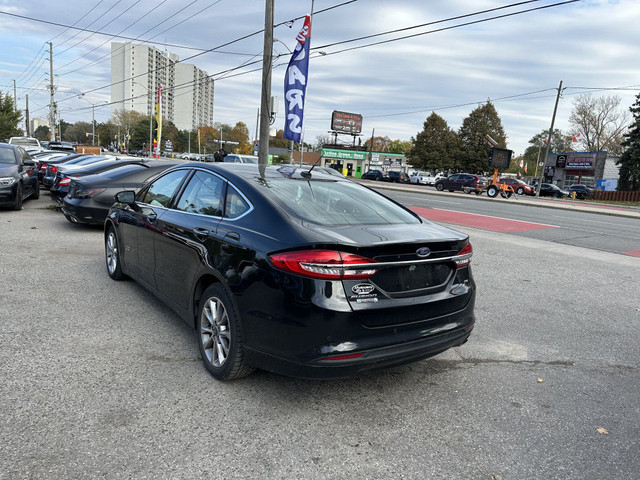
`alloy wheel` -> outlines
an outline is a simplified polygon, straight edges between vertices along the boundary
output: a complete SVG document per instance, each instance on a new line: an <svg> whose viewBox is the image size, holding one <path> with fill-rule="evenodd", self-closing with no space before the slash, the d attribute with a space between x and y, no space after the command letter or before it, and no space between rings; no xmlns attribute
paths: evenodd
<svg viewBox="0 0 640 480"><path fill-rule="evenodd" d="M231 334L229 324L229 317L224 304L218 297L210 297L206 302L202 310L200 332L203 349L208 362L215 367L221 367L226 361L229 355L231 340Z"/></svg>

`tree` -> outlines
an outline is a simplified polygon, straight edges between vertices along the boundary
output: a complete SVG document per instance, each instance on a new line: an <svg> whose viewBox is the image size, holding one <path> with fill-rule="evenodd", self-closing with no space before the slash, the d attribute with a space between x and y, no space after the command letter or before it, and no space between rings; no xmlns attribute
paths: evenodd
<svg viewBox="0 0 640 480"><path fill-rule="evenodd" d="M588 151L597 151L606 150L613 155L618 155L622 153L622 135L629 120L629 115L624 111L619 109L621 98L617 96L595 98L590 94L584 94L576 97L573 101L573 109L569 119L569 122L575 130L574 135L579 133L578 144L581 149Z"/></svg>
<svg viewBox="0 0 640 480"><path fill-rule="evenodd" d="M87 136L87 133L92 134L92 128L91 124L87 122L80 121L69 126L65 129L64 136L65 141L75 142L79 144L91 144L91 135Z"/></svg>
<svg viewBox="0 0 640 480"><path fill-rule="evenodd" d="M391 141L389 137L376 136L368 139L364 144L363 150L368 151L370 150L370 144L373 139L373 147L371 150L375 152L389 152L389 146Z"/></svg>
<svg viewBox="0 0 640 480"><path fill-rule="evenodd" d="M0 140L7 140L13 136L21 136L24 132L18 128L18 124L22 121L22 111L14 111L14 104L13 97L8 94L4 95L0 92Z"/></svg>
<svg viewBox="0 0 640 480"><path fill-rule="evenodd" d="M549 138L547 129L543 131L533 136L529 141L529 147L527 147L523 155L523 160L529 167L533 166L534 170L526 172L532 176L535 171L535 163L542 160L543 162L547 144L545 140ZM572 138L564 133L559 129L554 129L551 141L550 152L566 152L572 150Z"/></svg>
<svg viewBox="0 0 640 480"><path fill-rule="evenodd" d="M621 144L625 150L621 157L616 163L620 168L619 173L618 190L623 191L635 191L640 190L640 94L637 94L635 103L630 107L630 111L633 118L633 122L629 127L628 132L623 135L623 140Z"/></svg>
<svg viewBox="0 0 640 480"><path fill-rule="evenodd" d="M389 145L389 153L405 154L406 155L410 150L412 146L412 141L405 141L397 139L398 140L392 140Z"/></svg>
<svg viewBox="0 0 640 480"><path fill-rule="evenodd" d="M49 127L45 125L41 125L39 126L38 126L33 134L34 138L35 138L41 141L44 141L48 139L50 134Z"/></svg>
<svg viewBox="0 0 640 480"><path fill-rule="evenodd" d="M461 154L458 158L455 166L464 170L470 173L482 173L489 170L488 161L488 156L490 147L484 139L485 134L491 136L498 144L499 148L506 148L506 136L499 116L493 104L489 100L487 103L476 108L464 120L458 132L461 143Z"/></svg>
<svg viewBox="0 0 640 480"><path fill-rule="evenodd" d="M408 155L414 167L421 170L430 170L436 172L453 169L454 164L452 160L458 156L459 146L459 142L458 135L450 128L445 120L433 111L432 114L425 120L422 131L418 133L414 140L412 137L412 146L408 153Z"/></svg>
<svg viewBox="0 0 640 480"><path fill-rule="evenodd" d="M249 136L249 132L248 128L246 124L242 122L237 122L230 133L229 138L231 140L239 143L238 147L234 147L234 149L237 153L246 154L250 154L252 150L250 141Z"/></svg>
<svg viewBox="0 0 640 480"><path fill-rule="evenodd" d="M291 142L283 137L284 133L284 130L277 130L276 135L275 137L271 137L269 143L271 147L280 148L288 148L290 143Z"/></svg>

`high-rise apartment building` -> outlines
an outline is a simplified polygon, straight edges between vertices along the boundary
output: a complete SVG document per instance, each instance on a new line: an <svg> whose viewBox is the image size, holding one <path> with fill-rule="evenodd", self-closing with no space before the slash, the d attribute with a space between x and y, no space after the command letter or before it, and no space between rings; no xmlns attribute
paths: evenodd
<svg viewBox="0 0 640 480"><path fill-rule="evenodd" d="M134 110L147 115L153 112L159 85L163 85L163 99L162 103L163 117L173 122L179 130L194 130L202 126L213 125L214 82L207 73L193 65L179 63L178 55L161 51L153 47L128 43L111 42L111 102L112 114L121 110Z"/></svg>

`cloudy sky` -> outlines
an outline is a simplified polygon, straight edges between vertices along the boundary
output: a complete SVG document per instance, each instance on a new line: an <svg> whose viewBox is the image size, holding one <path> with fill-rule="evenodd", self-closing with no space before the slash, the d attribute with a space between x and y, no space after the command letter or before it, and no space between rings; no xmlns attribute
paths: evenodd
<svg viewBox="0 0 640 480"><path fill-rule="evenodd" d="M406 141L419 132L425 119L433 110L443 117L456 130L473 108L490 98L496 106L508 138L508 147L521 154L532 136L549 127L558 85L562 79L564 88L555 125L571 134L568 122L575 96L590 92L595 96L618 95L626 111L640 90L640 2L636 0L529 1L469 0L315 0L311 40L312 53L304 123L305 140L314 144L317 136L327 134L333 109L363 114L363 136L375 134ZM46 0L0 0L0 91L12 93L15 78L19 108L24 108L27 93L32 116L48 116L48 42L53 42L56 97L64 121L91 120L90 103L76 97L82 92L90 102L110 102L110 41L125 41L119 35L172 52L213 76L215 83L214 122L246 122L253 138L260 99L261 66L265 3L261 0ZM283 80L286 49L292 49L304 15L312 10L312 0L275 0L274 55L283 54L273 69L272 94L279 97L281 113L275 126L283 129ZM110 114L110 106L96 107L96 121L106 121ZM71 25L100 33L90 33L64 27Z"/></svg>

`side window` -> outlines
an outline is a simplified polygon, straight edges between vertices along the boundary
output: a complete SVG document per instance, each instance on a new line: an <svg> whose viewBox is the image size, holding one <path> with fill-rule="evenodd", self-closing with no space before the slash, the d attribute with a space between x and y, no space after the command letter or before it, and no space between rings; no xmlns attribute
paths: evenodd
<svg viewBox="0 0 640 480"><path fill-rule="evenodd" d="M178 170L169 173L159 178L147 189L142 191L139 195L138 201L154 206L159 206L168 207L169 204L176 190L187 173L187 170Z"/></svg>
<svg viewBox="0 0 640 480"><path fill-rule="evenodd" d="M453 175L448 179L451 181L458 181L460 176L458 175Z"/></svg>
<svg viewBox="0 0 640 480"><path fill-rule="evenodd" d="M228 184L227 190L225 208L225 217L232 219L238 217L243 214L250 209L250 206L238 192L235 188Z"/></svg>
<svg viewBox="0 0 640 480"><path fill-rule="evenodd" d="M222 214L224 187L224 181L218 177L201 171L197 171L187 185L176 205L176 209L187 212L220 217Z"/></svg>

